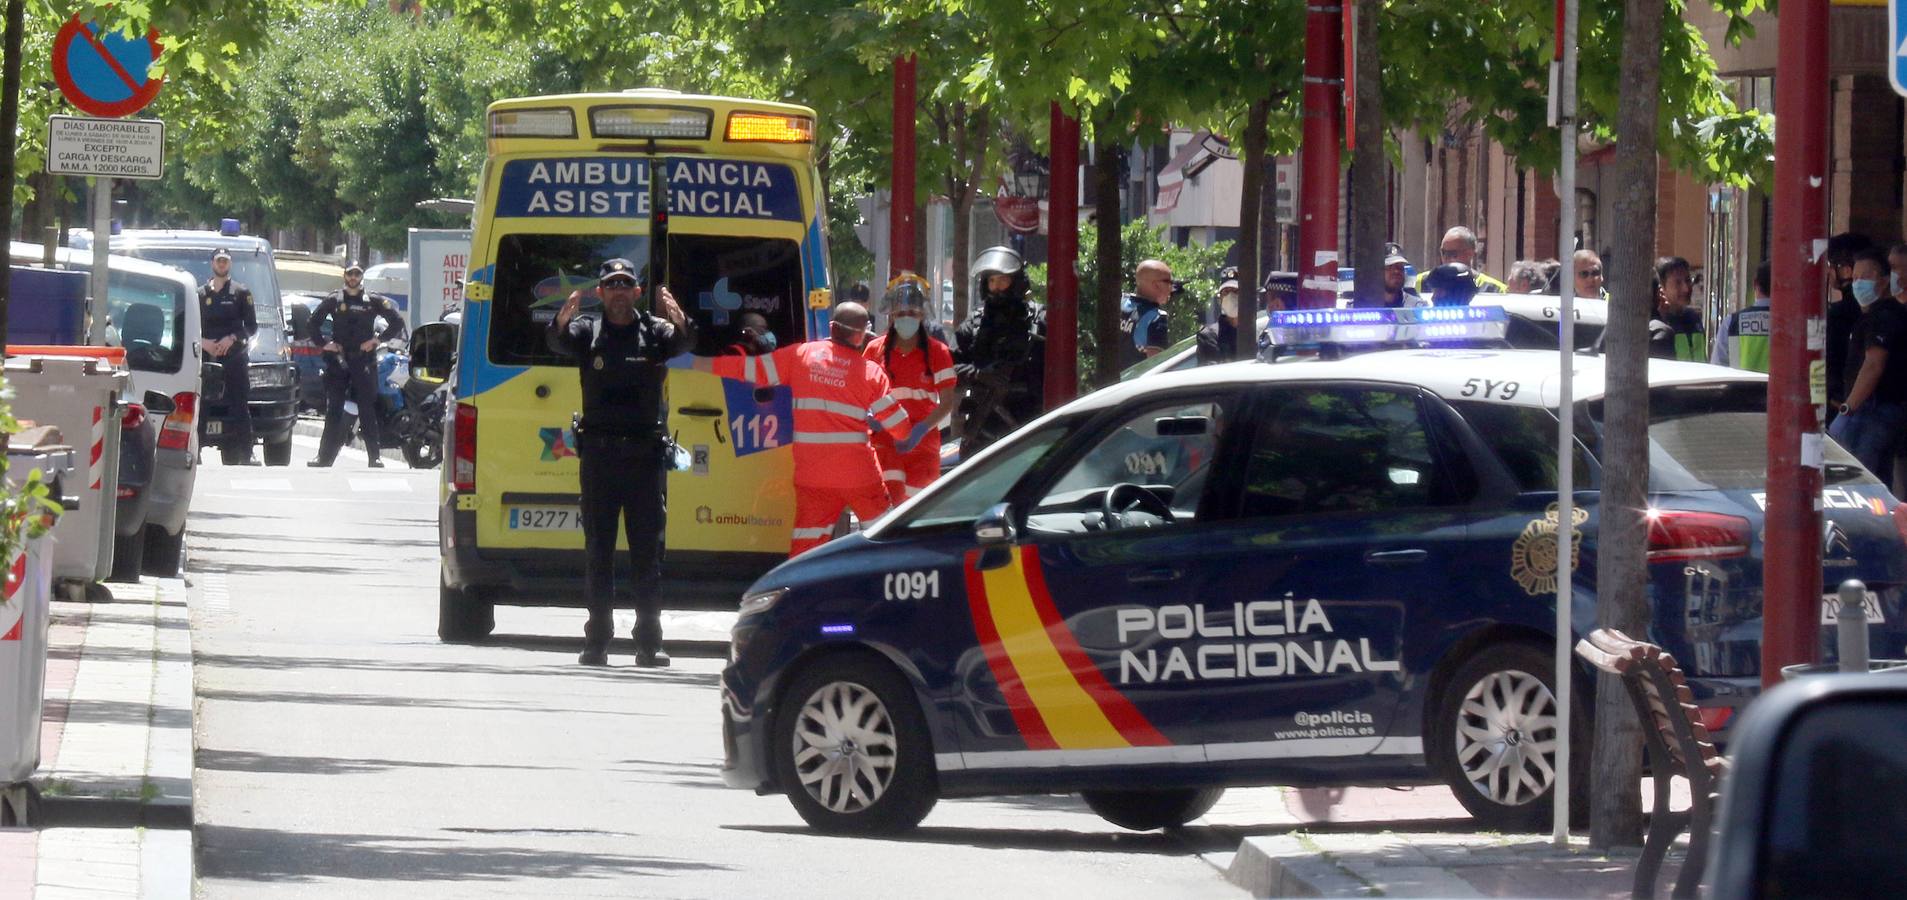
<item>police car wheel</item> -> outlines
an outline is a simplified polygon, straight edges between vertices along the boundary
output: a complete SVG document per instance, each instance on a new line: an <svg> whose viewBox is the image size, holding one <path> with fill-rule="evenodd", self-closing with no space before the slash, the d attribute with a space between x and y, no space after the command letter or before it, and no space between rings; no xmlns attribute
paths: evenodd
<svg viewBox="0 0 1907 900"><path fill-rule="evenodd" d="M858 655L829 657L802 671L787 688L771 741L779 780L800 816L813 828L832 833L894 833L909 830L921 821L937 801L937 788L927 727L908 682L883 660Z"/></svg>
<svg viewBox="0 0 1907 900"><path fill-rule="evenodd" d="M1222 796L1224 788L1108 791L1084 791L1081 795L1093 812L1112 824L1135 831L1145 831L1186 825L1208 812Z"/></svg>
<svg viewBox="0 0 1907 900"><path fill-rule="evenodd" d="M1461 665L1445 685L1431 733L1429 753L1461 804L1483 825L1507 831L1543 830L1551 824L1559 721L1550 656L1528 644L1500 644L1484 648ZM1580 809L1587 796L1587 719L1579 696L1572 706L1572 809Z"/></svg>

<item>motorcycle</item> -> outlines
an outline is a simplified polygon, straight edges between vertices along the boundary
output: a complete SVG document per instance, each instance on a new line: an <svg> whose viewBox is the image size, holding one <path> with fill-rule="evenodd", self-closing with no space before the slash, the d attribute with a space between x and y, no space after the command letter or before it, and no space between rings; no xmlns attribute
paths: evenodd
<svg viewBox="0 0 1907 900"><path fill-rule="evenodd" d="M446 400L440 386L409 377L409 347L393 340L387 343L379 358L379 392L378 403L381 425L388 442L398 445L411 468L434 468L442 462L442 419Z"/></svg>

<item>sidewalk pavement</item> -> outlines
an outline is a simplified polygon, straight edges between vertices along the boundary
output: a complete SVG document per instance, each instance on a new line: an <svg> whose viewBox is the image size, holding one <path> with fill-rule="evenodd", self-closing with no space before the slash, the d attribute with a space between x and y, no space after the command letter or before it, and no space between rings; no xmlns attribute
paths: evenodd
<svg viewBox="0 0 1907 900"><path fill-rule="evenodd" d="M121 898L189 899L192 895L192 656L185 586L179 579L147 579L140 584L109 584L114 600L104 603L52 602L40 770L33 780L42 794L41 821L32 828L0 828L0 900L117 900Z"/></svg>
<svg viewBox="0 0 1907 900"><path fill-rule="evenodd" d="M1466 897L1629 898L1638 851L1620 849L1607 853L1590 849L1579 833L1566 849L1553 846L1548 834L1505 834L1481 831L1444 786L1412 788L1258 789L1229 792L1203 822L1240 838L1236 852L1205 854L1205 860L1255 897ZM1668 854L1657 880L1658 891L1665 894L1680 871L1687 844L1685 835ZM1686 791L1679 791L1678 809L1686 805Z"/></svg>

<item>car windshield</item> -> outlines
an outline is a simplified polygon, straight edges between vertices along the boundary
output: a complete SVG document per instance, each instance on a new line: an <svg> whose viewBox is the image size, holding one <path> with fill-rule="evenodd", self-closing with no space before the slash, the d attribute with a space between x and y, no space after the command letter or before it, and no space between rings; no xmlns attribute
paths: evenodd
<svg viewBox="0 0 1907 900"><path fill-rule="evenodd" d="M1758 381L1731 382L1657 387L1650 391L1650 487L1651 491L1763 490L1766 483L1767 441L1766 385ZM1832 440L1824 440L1825 484L1876 483L1855 458ZM1600 438L1603 403L1597 400L1588 410L1595 436L1597 456L1601 458Z"/></svg>
<svg viewBox="0 0 1907 900"><path fill-rule="evenodd" d="M231 279L248 287L252 292L259 331L252 344L253 360L283 355L284 346L282 306L272 258L269 253L239 250L232 253ZM211 279L211 246L198 247L133 247L114 251L183 269L200 285Z"/></svg>
<svg viewBox="0 0 1907 900"><path fill-rule="evenodd" d="M1052 448L1066 432L1068 426L1057 424L1015 440L1013 446L958 472L951 481L929 489L932 493L923 498L893 526L900 529L916 529L970 524L989 508L1002 501L1020 478Z"/></svg>

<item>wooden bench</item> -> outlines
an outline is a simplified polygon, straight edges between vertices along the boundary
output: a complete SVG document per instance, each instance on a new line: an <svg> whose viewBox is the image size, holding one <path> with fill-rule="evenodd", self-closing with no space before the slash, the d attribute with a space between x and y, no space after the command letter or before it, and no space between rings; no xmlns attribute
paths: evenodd
<svg viewBox="0 0 1907 900"><path fill-rule="evenodd" d="M1577 643L1574 652L1599 669L1620 677L1641 721L1655 789L1653 812L1632 888L1634 898L1653 898L1660 865L1677 836L1687 829L1690 834L1688 853L1671 895L1676 898L1694 898L1707 861L1707 848L1728 762L1717 750L1705 727L1696 718L1698 710L1675 658L1657 645L1635 640L1615 629L1598 629ZM1670 790L1674 774L1689 780L1692 800L1689 810L1677 812L1670 810Z"/></svg>

